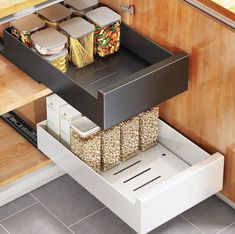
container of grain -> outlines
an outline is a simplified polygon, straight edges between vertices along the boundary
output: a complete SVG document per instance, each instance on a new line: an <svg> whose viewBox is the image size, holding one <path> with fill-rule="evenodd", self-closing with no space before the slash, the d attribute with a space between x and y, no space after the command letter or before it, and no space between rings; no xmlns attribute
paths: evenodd
<svg viewBox="0 0 235 234"><path fill-rule="evenodd" d="M14 21L9 24L12 26L11 31L12 34L24 44L29 47L31 48L33 44L31 39L31 35L35 32L41 29L45 26L45 22L37 16L33 14L31 14L29 15Z"/></svg>
<svg viewBox="0 0 235 234"><path fill-rule="evenodd" d="M120 160L120 128L119 126L115 126L105 131L102 131L101 138L101 155L102 163L101 161L102 170L105 171L109 170L110 169L119 164Z"/></svg>
<svg viewBox="0 0 235 234"><path fill-rule="evenodd" d="M40 17L44 20L48 28L49 27L56 28L58 24L65 20L70 18L71 16L71 11L67 8L64 6L60 4L55 4L55 5L48 7L37 12Z"/></svg>
<svg viewBox="0 0 235 234"><path fill-rule="evenodd" d="M158 128L158 121L159 111L159 107L154 107L149 110L138 115L139 116L140 124L140 129L139 138L140 142L139 143L139 147L141 151L144 151L152 147L157 144Z"/></svg>
<svg viewBox="0 0 235 234"><path fill-rule="evenodd" d="M59 30L68 37L69 59L73 64L79 68L83 67L93 62L94 60L93 52L94 42L94 32L95 28L94 25L88 22L82 18L80 17L76 17L59 24Z"/></svg>
<svg viewBox="0 0 235 234"><path fill-rule="evenodd" d="M60 33L56 30L51 28L47 28L47 29L42 30L33 34L31 38L34 44L35 50L46 60L58 69L63 72L67 72L68 58L68 53L67 49L65 49L67 42L67 37Z"/></svg>
<svg viewBox="0 0 235 234"><path fill-rule="evenodd" d="M121 157L120 155L121 161L125 161L135 156L139 153L139 119L138 117L134 117L120 124L121 140Z"/></svg>
<svg viewBox="0 0 235 234"><path fill-rule="evenodd" d="M112 54L118 51L120 46L120 28L121 16L112 10L106 7L100 7L98 8L93 10L86 13L85 15L87 19L91 22L95 24L96 28L95 33L95 53L98 55L102 57Z"/></svg>
<svg viewBox="0 0 235 234"><path fill-rule="evenodd" d="M100 174L101 166L101 141L100 128L87 118L86 117L82 117L71 125L71 151L76 155L84 162L95 171Z"/></svg>

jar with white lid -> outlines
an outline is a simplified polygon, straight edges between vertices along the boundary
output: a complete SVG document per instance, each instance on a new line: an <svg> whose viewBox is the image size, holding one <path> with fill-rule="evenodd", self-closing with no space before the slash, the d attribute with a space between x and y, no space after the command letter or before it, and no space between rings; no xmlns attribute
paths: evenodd
<svg viewBox="0 0 235 234"><path fill-rule="evenodd" d="M120 124L121 138L121 157L120 155L121 161L125 161L135 156L139 153L139 118L136 116Z"/></svg>
<svg viewBox="0 0 235 234"><path fill-rule="evenodd" d="M98 0L65 0L64 3L64 5L70 8L71 8L72 11L74 15L79 16L83 16L89 11L93 10L98 4Z"/></svg>
<svg viewBox="0 0 235 234"><path fill-rule="evenodd" d="M82 117L71 125L71 151L76 155L85 163L95 171L100 174L101 166L101 141L100 128L87 118L86 117Z"/></svg>
<svg viewBox="0 0 235 234"><path fill-rule="evenodd" d="M106 7L100 7L86 13L85 15L89 21L90 21L95 24L96 28L95 33L95 53L100 56L103 57L114 53L118 51L120 46L120 28L121 16L112 10Z"/></svg>
<svg viewBox="0 0 235 234"><path fill-rule="evenodd" d="M59 3L57 4L56 4L38 11L38 15L44 20L48 28L49 27L56 28L58 24L65 20L69 19L71 16L71 10L70 10L61 4Z"/></svg>
<svg viewBox="0 0 235 234"><path fill-rule="evenodd" d="M31 48L33 44L31 39L31 35L35 32L45 27L45 22L37 16L35 14L31 14L29 15L14 21L10 23L11 27L11 33L24 44L27 46Z"/></svg>
<svg viewBox="0 0 235 234"><path fill-rule="evenodd" d="M68 37L69 59L73 64L79 68L81 68L93 62L94 60L93 50L94 46L94 32L95 28L94 25L88 22L82 18L80 17L75 17L62 23L58 26L60 31Z"/></svg>
<svg viewBox="0 0 235 234"><path fill-rule="evenodd" d="M119 126L115 126L105 131L102 131L101 138L101 161L102 159L101 165L102 171L106 171L112 168L120 163L120 128Z"/></svg>
<svg viewBox="0 0 235 234"><path fill-rule="evenodd" d="M42 30L33 34L31 38L32 38L34 45L35 50L46 60L58 69L63 72L67 72L68 60L68 52L66 48L67 41L67 37L62 34L56 30L52 28L48 28L43 30Z"/></svg>
<svg viewBox="0 0 235 234"><path fill-rule="evenodd" d="M139 147L141 151L144 151L152 147L157 144L158 130L158 123L159 111L159 107L157 106L158 107L154 107L149 110L145 112L143 112L138 115L140 120L140 140Z"/></svg>

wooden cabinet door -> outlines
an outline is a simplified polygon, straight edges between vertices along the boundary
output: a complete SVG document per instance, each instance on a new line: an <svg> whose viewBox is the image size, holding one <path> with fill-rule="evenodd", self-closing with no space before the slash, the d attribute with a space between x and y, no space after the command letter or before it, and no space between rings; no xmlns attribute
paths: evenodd
<svg viewBox="0 0 235 234"><path fill-rule="evenodd" d="M182 50L190 54L190 78L188 91L161 104L160 113L161 117L189 138L211 153L218 151L225 155L226 159L224 187L223 193L230 199L235 202L235 94L234 90L235 84L235 31L227 26L216 20L190 5L182 0L133 0L126 2L135 7L135 16L124 14L123 21L129 24L163 46L174 52ZM120 6L124 1L120 1L103 0L104 3L120 11Z"/></svg>

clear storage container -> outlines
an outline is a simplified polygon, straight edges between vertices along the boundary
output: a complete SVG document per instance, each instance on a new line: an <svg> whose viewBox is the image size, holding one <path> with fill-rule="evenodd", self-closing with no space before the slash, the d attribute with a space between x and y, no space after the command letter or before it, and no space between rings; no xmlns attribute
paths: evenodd
<svg viewBox="0 0 235 234"><path fill-rule="evenodd" d="M158 128L158 127L159 107L154 107L149 110L138 115L140 120L140 140L139 147L141 151L144 151L152 147L157 144Z"/></svg>
<svg viewBox="0 0 235 234"><path fill-rule="evenodd" d="M11 33L24 44L29 47L31 48L33 44L31 38L32 33L33 33L43 28L45 25L44 21L42 20L37 16L33 14L31 14L29 15L14 21L9 24L12 26Z"/></svg>
<svg viewBox="0 0 235 234"><path fill-rule="evenodd" d="M59 28L62 32L68 36L69 59L73 64L79 68L83 67L93 62L94 60L93 52L94 44L94 34L95 26L80 17L76 17L59 24Z"/></svg>
<svg viewBox="0 0 235 234"><path fill-rule="evenodd" d="M95 53L102 57L112 54L118 51L120 46L120 26L121 16L112 10L106 7L100 7L96 9L86 13L86 17L93 23L94 23L96 27L95 36Z"/></svg>
<svg viewBox="0 0 235 234"><path fill-rule="evenodd" d="M98 0L65 0L64 3L64 5L72 9L73 14L77 16L83 16L89 11L95 8L98 4Z"/></svg>
<svg viewBox="0 0 235 234"><path fill-rule="evenodd" d="M102 170L105 171L106 171L112 168L120 163L120 127L118 126L114 126L114 127L102 132L101 139L101 154L102 164L101 162Z"/></svg>
<svg viewBox="0 0 235 234"><path fill-rule="evenodd" d="M121 157L120 155L121 161L125 161L132 157L136 156L139 152L139 118L136 116L120 124L121 140Z"/></svg>
<svg viewBox="0 0 235 234"><path fill-rule="evenodd" d="M95 171L100 174L101 166L101 135L99 131L101 129L86 117L82 117L71 125L71 151L76 155L84 162L89 166Z"/></svg>
<svg viewBox="0 0 235 234"><path fill-rule="evenodd" d="M49 27L56 28L59 23L65 20L70 18L71 16L71 11L67 8L60 4L55 4L55 5L48 7L39 11L38 10L38 15L44 20L48 28Z"/></svg>
<svg viewBox="0 0 235 234"><path fill-rule="evenodd" d="M58 69L63 72L67 72L68 58L68 52L65 48L67 41L67 37L60 33L56 30L51 28L47 28L47 29L42 30L33 34L31 38L34 44L34 46L36 50L44 59L48 61L54 66Z"/></svg>

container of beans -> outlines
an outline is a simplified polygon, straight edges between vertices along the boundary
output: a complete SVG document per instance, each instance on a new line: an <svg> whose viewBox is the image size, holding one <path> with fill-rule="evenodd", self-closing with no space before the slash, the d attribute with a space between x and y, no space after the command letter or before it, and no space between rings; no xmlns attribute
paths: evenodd
<svg viewBox="0 0 235 234"><path fill-rule="evenodd" d="M102 170L105 171L109 170L110 169L119 164L120 160L120 128L119 126L115 126L111 128L102 132L101 137L101 157L102 163L101 161Z"/></svg>
<svg viewBox="0 0 235 234"><path fill-rule="evenodd" d="M43 28L45 25L44 21L37 16L33 14L31 14L29 15L14 21L9 24L12 26L11 33L24 44L29 47L32 47L33 44L31 39L31 35L35 32Z"/></svg>
<svg viewBox="0 0 235 234"><path fill-rule="evenodd" d="M121 138L120 136L121 142L121 157L120 155L121 161L125 161L135 156L139 153L139 118L136 116L126 121L121 123L120 126Z"/></svg>
<svg viewBox="0 0 235 234"><path fill-rule="evenodd" d="M157 144L158 128L158 121L159 111L159 107L154 107L149 110L138 115L139 116L140 124L140 135L139 141L140 139L139 146L140 150L143 151L144 151L152 147Z"/></svg>
<svg viewBox="0 0 235 234"><path fill-rule="evenodd" d="M89 11L93 10L98 4L98 0L65 0L64 3L64 5L72 9L73 15L79 16L83 16Z"/></svg>
<svg viewBox="0 0 235 234"><path fill-rule="evenodd" d="M69 58L72 63L79 68L83 67L93 62L94 60L93 52L94 44L94 32L95 28L94 25L88 22L82 18L80 17L75 17L60 24L59 23L59 28L68 38Z"/></svg>
<svg viewBox="0 0 235 234"><path fill-rule="evenodd" d="M48 7L39 11L38 10L38 15L44 20L48 28L49 27L56 28L59 23L65 20L70 18L71 16L71 11L67 8L60 4L55 4L55 5Z"/></svg>
<svg viewBox="0 0 235 234"><path fill-rule="evenodd" d="M100 174L101 166L101 141L100 128L87 118L86 117L82 117L71 125L71 151L76 155L84 162L95 171Z"/></svg>
<svg viewBox="0 0 235 234"><path fill-rule="evenodd" d="M100 7L98 8L93 10L86 13L85 17L86 16L88 20L95 24L96 28L95 35L95 53L100 56L103 57L114 53L118 51L120 46L120 26L121 16L112 10L106 7Z"/></svg>
<svg viewBox="0 0 235 234"><path fill-rule="evenodd" d="M31 38L34 44L34 47L37 52L45 59L51 63L55 67L63 72L66 72L67 68L68 60L68 53L67 49L65 49L67 41L67 37L60 33L56 30L52 28L49 28L42 30L33 34Z"/></svg>

